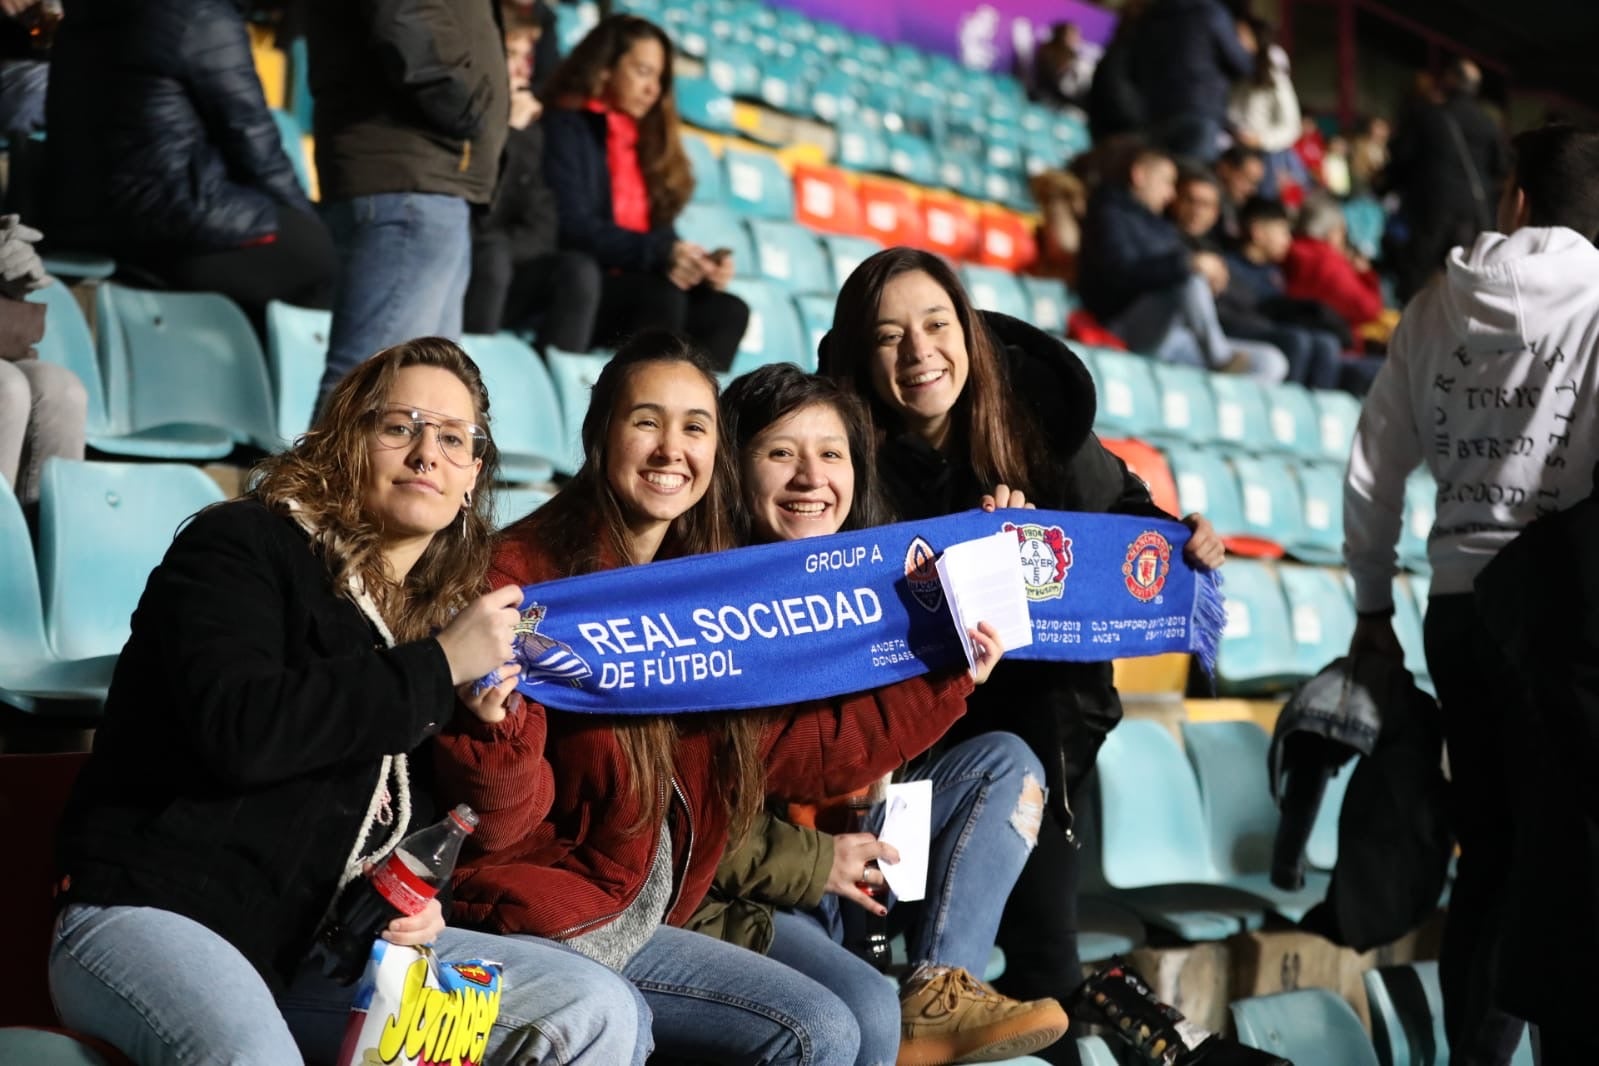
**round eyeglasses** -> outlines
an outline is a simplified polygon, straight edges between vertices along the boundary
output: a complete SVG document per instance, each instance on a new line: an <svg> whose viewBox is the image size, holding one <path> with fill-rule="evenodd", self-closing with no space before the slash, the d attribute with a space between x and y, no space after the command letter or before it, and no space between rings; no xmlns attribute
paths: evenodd
<svg viewBox="0 0 1599 1066"><path fill-rule="evenodd" d="M437 444L446 459L454 465L463 467L484 456L490 440L485 430L474 423L446 418L412 409L394 407L375 412L375 438L379 446L388 449L410 448L420 439L426 427L434 427Z"/></svg>

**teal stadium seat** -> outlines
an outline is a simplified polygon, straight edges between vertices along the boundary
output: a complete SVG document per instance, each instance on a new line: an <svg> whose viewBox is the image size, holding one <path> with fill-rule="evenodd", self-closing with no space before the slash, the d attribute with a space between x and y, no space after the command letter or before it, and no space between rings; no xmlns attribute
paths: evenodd
<svg viewBox="0 0 1599 1066"><path fill-rule="evenodd" d="M1198 783L1176 739L1160 722L1129 718L1108 735L1097 759L1099 825L1097 856L1089 853L1084 872L1084 890L1093 895L1099 883L1113 890L1112 900L1134 911L1145 923L1195 942L1219 940L1264 923L1264 913L1258 902L1222 885L1209 853Z"/></svg>
<svg viewBox="0 0 1599 1066"><path fill-rule="evenodd" d="M820 238L832 272L831 290L836 292L861 263L881 250L881 245L867 238L837 234L821 234Z"/></svg>
<svg viewBox="0 0 1599 1066"><path fill-rule="evenodd" d="M1307 562L1325 565L1342 564L1343 524L1343 468L1327 462L1301 461L1294 466L1303 509L1302 535L1296 542L1284 545L1291 555Z"/></svg>
<svg viewBox="0 0 1599 1066"><path fill-rule="evenodd" d="M1312 676L1348 651L1356 620L1352 601L1339 574L1326 568L1283 564L1278 567L1277 574L1288 604L1295 654L1295 672L1306 677Z"/></svg>
<svg viewBox="0 0 1599 1066"><path fill-rule="evenodd" d="M1060 279L1031 276L1023 276L1019 279L1027 296L1029 311L1028 320L1036 326L1053 334L1061 335L1065 334L1067 318L1072 308L1071 296Z"/></svg>
<svg viewBox="0 0 1599 1066"><path fill-rule="evenodd" d="M809 100L812 113L823 122L834 124L855 115L860 108L856 96L858 86L855 77L837 66L826 70L812 86Z"/></svg>
<svg viewBox="0 0 1599 1066"><path fill-rule="evenodd" d="M726 199L731 206L747 217L783 220L791 220L794 214L792 181L775 156L730 145L725 148L722 161L726 180Z"/></svg>
<svg viewBox="0 0 1599 1066"><path fill-rule="evenodd" d="M760 53L752 47L748 47L731 41L718 43L714 53L708 56L705 65L705 74L719 90L730 97L743 98L755 98L758 94L761 80Z"/></svg>
<svg viewBox="0 0 1599 1066"><path fill-rule="evenodd" d="M1026 321L1030 318L1030 301L1015 275L1000 269L964 263L959 269L961 278L968 291L975 306L981 309L995 311Z"/></svg>
<svg viewBox="0 0 1599 1066"><path fill-rule="evenodd" d="M1334 993L1318 987L1235 1001L1229 1007L1241 1043L1288 1059L1296 1066L1379 1066L1377 1055L1358 1017L1350 1006Z"/></svg>
<svg viewBox="0 0 1599 1066"><path fill-rule="evenodd" d="M273 392L277 434L282 442L291 443L310 426L320 381L325 368L332 317L329 311L299 307L273 300L267 307L267 361Z"/></svg>
<svg viewBox="0 0 1599 1066"><path fill-rule="evenodd" d="M1338 851L1338 822L1342 804L1358 758L1352 758L1336 771L1328 781L1306 848L1305 857L1310 868L1330 872L1335 868Z"/></svg>
<svg viewBox="0 0 1599 1066"><path fill-rule="evenodd" d="M1448 1066L1449 1046L1444 1023L1442 996L1436 961L1425 961L1403 965L1380 967L1365 971L1362 975L1371 1017L1373 1040L1380 1066Z"/></svg>
<svg viewBox="0 0 1599 1066"><path fill-rule="evenodd" d="M1184 722L1182 728L1184 746L1199 786L1212 861L1223 883L1261 900L1270 910L1292 922L1298 922L1309 909L1324 898L1331 876L1316 870L1309 873L1304 889L1288 892L1271 884L1270 871L1279 815L1270 791L1267 757L1271 738L1255 721L1220 721L1216 722Z"/></svg>
<svg viewBox="0 0 1599 1066"><path fill-rule="evenodd" d="M587 412L593 387L601 371L612 355L608 352L570 353L550 346L544 354L561 408L567 443L562 456L552 462L557 472L567 475L575 474L585 458L581 440L582 424Z"/></svg>
<svg viewBox="0 0 1599 1066"><path fill-rule="evenodd" d="M1076 351L1085 359L1095 380L1097 396L1096 426L1112 436L1146 437L1160 425L1159 403L1149 359L1109 349L1091 349L1080 347Z"/></svg>
<svg viewBox="0 0 1599 1066"><path fill-rule="evenodd" d="M303 138L304 132L298 119L289 111L273 109L271 113L278 130L283 149L288 157L301 188L309 195L310 188L309 163L307 157Z"/></svg>
<svg viewBox="0 0 1599 1066"><path fill-rule="evenodd" d="M823 338L831 329L834 310L834 299L830 296L815 294L807 294L794 297L794 302L799 315L802 328L805 333L811 360L818 359L819 346Z"/></svg>
<svg viewBox="0 0 1599 1066"><path fill-rule="evenodd" d="M1424 621L1430 579L1423 574L1397 575L1394 585L1394 630L1404 650L1405 667L1411 672L1420 688L1430 693L1434 691L1425 655L1424 638Z"/></svg>
<svg viewBox="0 0 1599 1066"><path fill-rule="evenodd" d="M494 529L501 529L531 513L551 498L552 493L538 488L496 486L494 490Z"/></svg>
<svg viewBox="0 0 1599 1066"><path fill-rule="evenodd" d="M685 132L681 139L695 178L695 185L692 202L698 204L725 205L725 183L721 162L708 141L692 132Z"/></svg>
<svg viewBox="0 0 1599 1066"><path fill-rule="evenodd" d="M1223 538L1240 538L1248 535L1236 475L1220 455L1203 449L1172 443L1162 449L1171 468L1183 514L1197 512L1205 515Z"/></svg>
<svg viewBox="0 0 1599 1066"><path fill-rule="evenodd" d="M1237 478L1246 533L1284 547L1304 539L1303 506L1297 482L1288 464L1276 456L1252 457L1238 456L1231 461Z"/></svg>
<svg viewBox="0 0 1599 1066"><path fill-rule="evenodd" d="M753 275L757 269L757 261L749 231L742 218L730 207L690 203L684 207L677 220L676 229L683 239L697 243L709 251L725 248L733 253L736 274L744 276Z"/></svg>
<svg viewBox="0 0 1599 1066"><path fill-rule="evenodd" d="M1323 457L1318 416L1310 391L1303 386L1293 383L1283 383L1264 389L1265 393L1272 438L1276 450L1303 459L1319 459Z"/></svg>
<svg viewBox="0 0 1599 1066"><path fill-rule="evenodd" d="M115 664L115 654L63 660L56 655L47 635L33 542L19 504L7 482L0 477L0 602L6 605L0 613L0 701L28 711L48 711L53 700L103 699Z"/></svg>
<svg viewBox="0 0 1599 1066"><path fill-rule="evenodd" d="M84 385L87 395L86 435L91 446L102 449L102 439L111 435L101 374L93 340L81 308L71 290L59 281L30 294L27 299L46 305L45 332L35 349L40 359L63 366L75 373Z"/></svg>
<svg viewBox="0 0 1599 1066"><path fill-rule="evenodd" d="M272 452L280 447L264 353L244 313L225 297L213 293L155 292L102 283L98 293L99 349L109 416L116 438L112 450L121 455L181 459L222 458L240 444L251 444Z"/></svg>
<svg viewBox="0 0 1599 1066"><path fill-rule="evenodd" d="M835 121L836 143L834 161L841 167L856 171L883 172L888 170L888 147L882 133L858 117L851 115L842 115Z"/></svg>
<svg viewBox="0 0 1599 1066"><path fill-rule="evenodd" d="M974 155L964 152L953 146L941 153L938 165L939 182L947 188L969 198L980 199L984 196L984 172L981 160Z"/></svg>
<svg viewBox="0 0 1599 1066"><path fill-rule="evenodd" d="M591 2L574 4L564 3L555 4L557 45L562 56L566 55L598 24L598 6Z"/></svg>
<svg viewBox="0 0 1599 1066"><path fill-rule="evenodd" d="M466 335L461 345L477 365L490 397L493 436L500 454L500 479L505 482L524 483L547 481L564 455L568 438L556 388L543 361L531 347L515 336L504 332L493 335Z"/></svg>
<svg viewBox="0 0 1599 1066"><path fill-rule="evenodd" d="M890 172L911 182L926 186L938 185L938 166L934 147L924 138L910 133L890 133L887 138Z"/></svg>
<svg viewBox="0 0 1599 1066"><path fill-rule="evenodd" d="M758 98L773 109L792 114L811 114L810 89L812 64L808 56L795 55L790 57L780 57L764 62L757 92Z"/></svg>
<svg viewBox="0 0 1599 1066"><path fill-rule="evenodd" d="M1271 429L1269 412L1262 386L1252 379L1235 375L1211 374L1208 377L1214 404L1217 442L1229 452L1257 454L1277 451Z"/></svg>
<svg viewBox="0 0 1599 1066"><path fill-rule="evenodd" d="M736 279L728 289L749 304L750 318L730 372L736 376L770 363L792 363L812 373L817 369L815 349L809 342L791 298L785 289L775 283L760 279Z"/></svg>
<svg viewBox="0 0 1599 1066"><path fill-rule="evenodd" d="M1329 390L1313 390L1311 394L1317 411L1322 457L1341 464L1347 463L1360 412L1360 401L1345 392Z"/></svg>
<svg viewBox="0 0 1599 1066"><path fill-rule="evenodd" d="M1226 620L1217 657L1216 680L1218 692L1230 696L1263 695L1280 691L1306 676L1299 671L1286 599L1272 567L1256 560L1230 559L1225 569Z"/></svg>
<svg viewBox="0 0 1599 1066"><path fill-rule="evenodd" d="M1210 373L1199 368L1172 364L1151 360L1151 366L1160 402L1160 421L1153 431L1162 438L1194 444L1211 444L1219 438L1209 381Z"/></svg>
<svg viewBox="0 0 1599 1066"><path fill-rule="evenodd" d="M749 226L753 238L757 269L761 276L780 285L792 293L828 294L836 292L827 256L815 233L796 223L766 220L752 220Z"/></svg>
<svg viewBox="0 0 1599 1066"><path fill-rule="evenodd" d="M1101 1037L1094 1036L1077 1039L1079 1060L1083 1066L1118 1066L1118 1060L1109 1045Z"/></svg>
<svg viewBox="0 0 1599 1066"><path fill-rule="evenodd" d="M160 562L184 520L224 497L218 485L196 467L184 464L133 464L88 462L50 458L45 465L42 479L39 524L39 578L48 639L57 656L70 661L118 655L129 636L131 616L151 571Z"/></svg>
<svg viewBox="0 0 1599 1066"><path fill-rule="evenodd" d="M690 126L714 132L734 132L734 108L731 95L709 78L678 74L674 76L673 89L681 119Z"/></svg>
<svg viewBox="0 0 1599 1066"><path fill-rule="evenodd" d="M1424 465L1412 473L1406 481L1403 524L1398 549L1399 560L1406 569L1430 573L1431 565L1427 549L1428 539L1436 517L1437 482Z"/></svg>

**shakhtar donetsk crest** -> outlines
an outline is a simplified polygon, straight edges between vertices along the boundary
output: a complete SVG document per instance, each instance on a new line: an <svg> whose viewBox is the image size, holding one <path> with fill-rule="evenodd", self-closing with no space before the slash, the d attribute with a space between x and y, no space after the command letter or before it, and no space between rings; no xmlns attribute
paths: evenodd
<svg viewBox="0 0 1599 1066"><path fill-rule="evenodd" d="M944 597L942 585L936 569L936 554L930 543L920 536L916 536L907 547L904 568L908 588L915 599L924 609L931 613L937 612L942 605Z"/></svg>
<svg viewBox="0 0 1599 1066"><path fill-rule="evenodd" d="M1019 555L1024 577L1025 593L1029 601L1039 601L1062 598L1066 576L1072 564L1072 541L1065 536L1062 527L1005 523L1002 530L1016 533L1019 544Z"/></svg>
<svg viewBox="0 0 1599 1066"><path fill-rule="evenodd" d="M1127 589L1132 596L1142 602L1148 603L1161 593L1164 587L1170 564L1171 545L1160 533L1149 531L1142 534L1129 546L1122 569Z"/></svg>

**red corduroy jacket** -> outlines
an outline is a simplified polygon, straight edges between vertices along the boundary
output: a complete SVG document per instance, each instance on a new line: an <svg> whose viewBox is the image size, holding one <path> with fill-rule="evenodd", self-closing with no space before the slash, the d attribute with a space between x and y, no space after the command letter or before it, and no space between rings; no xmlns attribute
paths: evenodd
<svg viewBox="0 0 1599 1066"><path fill-rule="evenodd" d="M728 840L729 820L716 770L713 735L688 727L681 736L670 793L659 797L661 815L643 833L628 833L638 811L630 796L628 767L614 731L604 717L561 712L527 700L495 726L482 723L463 709L437 742L437 784L442 802L470 802L481 820L453 879L452 920L478 928L564 939L592 930L619 916L641 890L655 852L661 818L670 819L674 891L665 921L679 926L693 914L707 892ZM928 748L964 713L972 682L964 671L911 680L863 694L798 705L776 713L762 745L768 792L784 799L812 800L857 790ZM499 546L490 573L490 587L536 583L565 575L539 546L509 538Z"/></svg>
<svg viewBox="0 0 1599 1066"><path fill-rule="evenodd" d="M1301 237L1295 238L1283 267L1287 295L1293 298L1318 300L1332 308L1356 333L1364 325L1378 318L1383 309L1380 281L1374 271L1361 272L1340 252L1328 242Z"/></svg>

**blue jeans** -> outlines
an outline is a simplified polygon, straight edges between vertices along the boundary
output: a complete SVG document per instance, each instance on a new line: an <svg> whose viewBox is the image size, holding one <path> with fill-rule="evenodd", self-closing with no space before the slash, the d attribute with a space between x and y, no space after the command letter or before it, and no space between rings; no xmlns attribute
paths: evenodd
<svg viewBox="0 0 1599 1066"><path fill-rule="evenodd" d="M469 204L455 196L417 193L384 193L331 202L323 210L340 258L326 370L319 391L324 398L348 371L380 350L417 336L439 336L457 340L461 337L464 299L470 274L471 249Z"/></svg>
<svg viewBox="0 0 1599 1066"><path fill-rule="evenodd" d="M653 1037L657 1052L670 1058L737 1066L754 1063L776 1066L839 1066L856 1060L861 1035L850 1010L838 997L812 979L766 956L703 934L662 925L621 971L640 990L653 1018Z"/></svg>
<svg viewBox="0 0 1599 1066"><path fill-rule="evenodd" d="M1271 344L1232 338L1223 332L1208 281L1196 273L1177 285L1145 293L1115 316L1107 326L1127 343L1132 351L1151 355L1160 361L1212 369L1224 365L1236 351L1248 357L1248 375L1266 384L1277 384L1289 376L1290 362L1283 352Z"/></svg>
<svg viewBox="0 0 1599 1066"><path fill-rule="evenodd" d="M277 1001L256 969L225 939L191 919L157 908L70 906L58 920L48 968L52 997L65 1025L113 1044L142 1066L223 1064L273 1066L334 1062L343 1039L355 991L305 971ZM505 963L501 1009L488 1045L487 1062L503 1064L563 1063L602 1066L644 1062L649 1050L646 1013L632 989L604 967L554 943L447 928L433 945L444 959L485 958Z"/></svg>
<svg viewBox="0 0 1599 1066"><path fill-rule="evenodd" d="M860 1032L860 1045L856 1066L893 1066L898 1056L901 1016L897 986L892 980L839 943L815 916L778 909L774 914L774 939L766 955L813 979L834 993L852 1011Z"/></svg>

